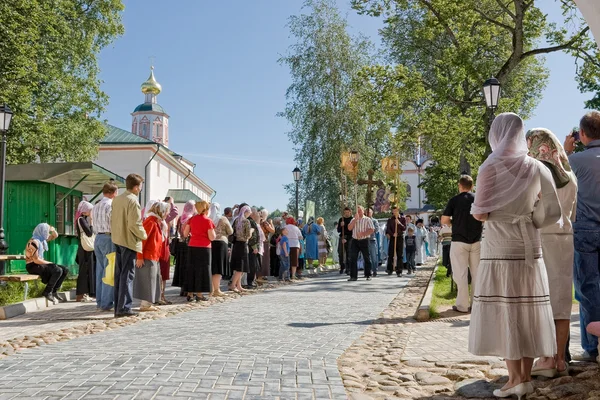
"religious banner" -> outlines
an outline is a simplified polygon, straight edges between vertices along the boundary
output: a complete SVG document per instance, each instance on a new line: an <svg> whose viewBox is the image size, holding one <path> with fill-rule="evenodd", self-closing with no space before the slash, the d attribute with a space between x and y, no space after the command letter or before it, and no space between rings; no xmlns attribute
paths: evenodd
<svg viewBox="0 0 600 400"><path fill-rule="evenodd" d="M305 213L305 220L303 221L307 222L309 221L311 217L316 218L315 213L315 202L310 200L306 200Z"/></svg>
<svg viewBox="0 0 600 400"><path fill-rule="evenodd" d="M374 213L382 213L389 212L391 205L391 199L390 199L393 195L388 188L381 186L383 187L379 187L376 193L376 197L374 205Z"/></svg>
<svg viewBox="0 0 600 400"><path fill-rule="evenodd" d="M343 152L341 155L341 166L344 172L347 174L351 175L355 173L355 167L352 163L350 159L350 152Z"/></svg>
<svg viewBox="0 0 600 400"><path fill-rule="evenodd" d="M400 168L400 167L399 163L397 159L392 157L387 157L382 159L381 163L382 165L382 169L386 174L391 175L392 175L399 172Z"/></svg>

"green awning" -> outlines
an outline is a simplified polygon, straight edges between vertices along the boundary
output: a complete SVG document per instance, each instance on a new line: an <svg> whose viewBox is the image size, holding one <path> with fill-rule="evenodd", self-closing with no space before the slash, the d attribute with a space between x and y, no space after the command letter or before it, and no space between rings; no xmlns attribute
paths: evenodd
<svg viewBox="0 0 600 400"><path fill-rule="evenodd" d="M193 200L197 202L202 199L191 191L187 189L169 189L167 193L167 197L172 197L175 204L176 203L185 203L190 200Z"/></svg>
<svg viewBox="0 0 600 400"><path fill-rule="evenodd" d="M100 191L105 183L110 180L120 188L125 187L125 179L118 175L92 162L74 162L70 163L40 163L8 165L6 171L6 181L38 181L56 184L64 187L71 188L77 184L77 189L86 194L94 194Z"/></svg>

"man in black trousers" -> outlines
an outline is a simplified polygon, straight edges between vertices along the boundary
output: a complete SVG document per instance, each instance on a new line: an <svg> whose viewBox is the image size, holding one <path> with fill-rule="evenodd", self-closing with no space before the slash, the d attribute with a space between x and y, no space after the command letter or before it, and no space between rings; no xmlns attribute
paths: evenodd
<svg viewBox="0 0 600 400"><path fill-rule="evenodd" d="M337 229L340 236L338 246L338 252L340 264L340 274L344 273L345 270L349 274L348 264L349 258L348 252L350 248L350 243L352 239L352 231L349 227L349 225L352 220L352 212L350 208L346 207L343 213L343 217L339 219Z"/></svg>
<svg viewBox="0 0 600 400"><path fill-rule="evenodd" d="M396 262L396 273L399 278L402 274L403 265L404 233L406 229L406 219L399 214L399 210L397 206L392 207L392 217L388 219L386 226L386 235L389 241L388 252L387 272L390 276L394 271L394 262Z"/></svg>

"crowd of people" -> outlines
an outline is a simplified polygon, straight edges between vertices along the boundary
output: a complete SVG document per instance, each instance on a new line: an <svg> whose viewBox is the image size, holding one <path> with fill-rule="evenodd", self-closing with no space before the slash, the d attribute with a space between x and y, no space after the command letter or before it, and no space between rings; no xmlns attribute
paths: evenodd
<svg viewBox="0 0 600 400"><path fill-rule="evenodd" d="M442 218L443 263L449 266L458 291L455 310L459 312L472 312L469 336L469 351L476 355L501 357L505 359L509 375L507 383L493 394L498 397L523 396L533 391L532 376L556 377L568 375L568 362L572 359L586 361L598 361L598 338L600 331L600 184L600 112L594 111L583 116L578 128L568 135L563 146L550 130L543 128L532 129L525 134L523 121L516 114L504 113L495 118L488 137L493 152L480 167L477 178L476 192L472 194L473 180L467 175L459 180L459 194L450 200ZM571 355L569 351L569 326L571 315L573 286L579 303L582 353ZM584 146L583 151L575 152L578 141ZM469 273L472 279L471 296L468 285Z"/></svg>

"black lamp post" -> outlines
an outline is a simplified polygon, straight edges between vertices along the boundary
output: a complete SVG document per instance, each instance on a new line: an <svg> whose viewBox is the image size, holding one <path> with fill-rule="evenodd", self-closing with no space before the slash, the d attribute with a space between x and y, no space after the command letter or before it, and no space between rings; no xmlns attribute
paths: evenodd
<svg viewBox="0 0 600 400"><path fill-rule="evenodd" d="M497 109L501 92L501 87L500 83L497 79L492 76L492 77L485 81L483 87L483 92L485 99L487 107L491 112L493 120L494 112Z"/></svg>
<svg viewBox="0 0 600 400"><path fill-rule="evenodd" d="M295 214L297 220L299 217L299 183L301 179L301 170L297 167L292 171L293 173L294 180L296 184L295 199Z"/></svg>
<svg viewBox="0 0 600 400"><path fill-rule="evenodd" d="M6 150L7 132L9 128L13 114L9 107L6 104L0 105L0 136L1 134L0 160L0 255L6 255L9 246L5 240L4 225L4 199L5 181L6 159ZM4 275L5 271L5 261L0 260L0 275Z"/></svg>

